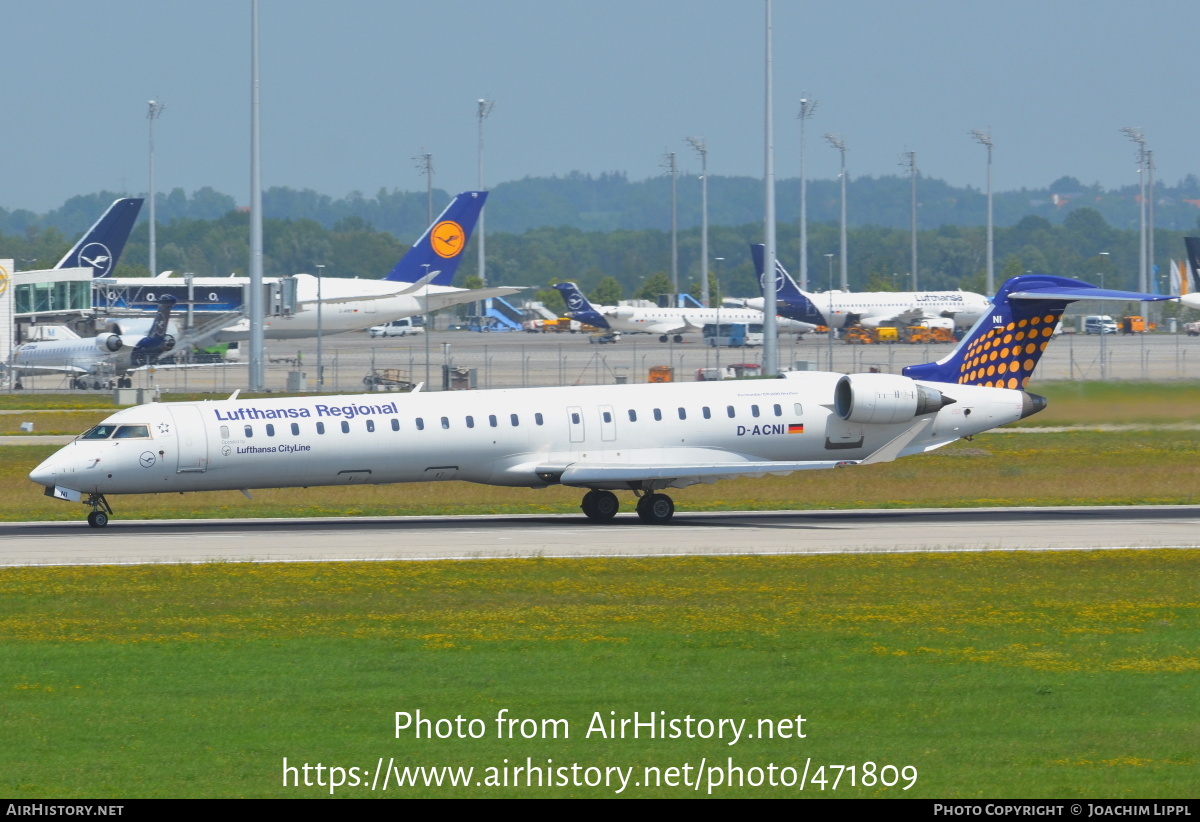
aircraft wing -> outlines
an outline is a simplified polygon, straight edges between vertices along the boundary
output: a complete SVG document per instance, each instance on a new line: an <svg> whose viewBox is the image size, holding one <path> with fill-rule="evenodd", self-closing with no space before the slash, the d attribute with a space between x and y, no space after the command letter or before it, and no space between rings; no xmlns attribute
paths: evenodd
<svg viewBox="0 0 1200 822"><path fill-rule="evenodd" d="M649 333L663 335L669 335L680 334L702 330L702 326L699 328L693 328L686 322L674 322L663 321L659 322L644 324L639 323L637 330Z"/></svg>
<svg viewBox="0 0 1200 822"><path fill-rule="evenodd" d="M427 310L432 311L467 302L472 302L494 297L502 297L521 292L526 289L519 287L489 287L478 289L431 293L427 296L421 295L414 295L425 301Z"/></svg>
<svg viewBox="0 0 1200 822"><path fill-rule="evenodd" d="M800 470L816 470L894 461L932 422L932 416L918 420L905 431L863 459L783 462L748 458L736 453L705 449L644 449L640 452L624 452L622 462L590 461L539 464L534 470L540 478L569 486L626 488L629 483L645 483L647 487L682 487L740 476L757 477L768 475L784 476Z"/></svg>
<svg viewBox="0 0 1200 822"><path fill-rule="evenodd" d="M59 374L91 374L91 370L77 366L65 365L61 366L45 365L35 365L37 364L23 365L18 363L4 366L7 370L22 372L28 374L44 373Z"/></svg>

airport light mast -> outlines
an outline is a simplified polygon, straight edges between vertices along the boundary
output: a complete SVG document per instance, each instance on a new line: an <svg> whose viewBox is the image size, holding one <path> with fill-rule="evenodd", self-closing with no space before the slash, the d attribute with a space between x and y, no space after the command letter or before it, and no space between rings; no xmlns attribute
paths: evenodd
<svg viewBox="0 0 1200 822"><path fill-rule="evenodd" d="M427 225L432 225L433 221L433 188L432 184L433 174L433 154L422 151L422 153L411 159L417 161L416 169L427 178Z"/></svg>
<svg viewBox="0 0 1200 822"><path fill-rule="evenodd" d="M156 259L156 227L155 204L155 174L154 151L154 123L161 115L165 107L165 103L151 99L148 103L147 119L149 126L149 203L150 207L149 218L149 269L152 277L158 274Z"/></svg>
<svg viewBox="0 0 1200 822"><path fill-rule="evenodd" d="M813 115L818 105L818 101L802 98L800 102L801 106L798 116L800 123L800 215L799 219L800 239L800 264L799 268L800 282L800 287L803 291L808 289L807 228L807 210L806 206L807 194L806 166L805 161L806 137L806 123Z"/></svg>
<svg viewBox="0 0 1200 822"><path fill-rule="evenodd" d="M249 388L254 391L263 391L265 387L264 372L264 321L262 203L260 151L260 97L258 0L252 0L251 165L250 232L250 291L247 302L249 317Z"/></svg>
<svg viewBox="0 0 1200 822"><path fill-rule="evenodd" d="M708 269L708 225L707 202L707 150L705 138L701 137L687 137L687 142L699 153L702 162L701 189L702 222L701 231L701 304L708 308L710 304Z"/></svg>
<svg viewBox="0 0 1200 822"><path fill-rule="evenodd" d="M675 152L665 152L660 159L660 167L665 168L671 177L671 276L673 299L677 299L679 292L678 269L677 218L677 186L678 170Z"/></svg>
<svg viewBox="0 0 1200 822"><path fill-rule="evenodd" d="M846 144L841 134L827 133L824 138L840 153L841 163L840 179L841 183L840 253L840 288L844 291L848 290L847 228L846 211L846 164L845 160Z"/></svg>
<svg viewBox="0 0 1200 822"><path fill-rule="evenodd" d="M1146 176L1145 171L1147 163L1146 141L1140 128L1126 127L1120 131L1138 145L1137 155L1139 182L1139 290L1145 293L1148 289L1147 247Z"/></svg>
<svg viewBox="0 0 1200 822"><path fill-rule="evenodd" d="M762 289L764 299L763 316L763 375L769 377L779 375L778 360L776 263L777 258L773 120L773 31L771 0L765 0L765 72L764 175L765 185L764 278Z"/></svg>
<svg viewBox="0 0 1200 822"><path fill-rule="evenodd" d="M977 129L970 132L971 136L978 142L987 148L987 234L986 271L986 294L990 297L995 294L994 269L993 197L992 184L992 157L994 145L989 127L987 132Z"/></svg>
<svg viewBox="0 0 1200 822"><path fill-rule="evenodd" d="M917 177L918 171L915 151L908 151L901 155L900 165L909 172L911 180L911 257L910 290L914 292L918 291L918 250L917 239Z"/></svg>
<svg viewBox="0 0 1200 822"><path fill-rule="evenodd" d="M477 102L478 134L478 185L480 191L484 191L484 122L490 115L495 102L480 98ZM482 285L486 286L484 212L481 208L478 218L478 276Z"/></svg>

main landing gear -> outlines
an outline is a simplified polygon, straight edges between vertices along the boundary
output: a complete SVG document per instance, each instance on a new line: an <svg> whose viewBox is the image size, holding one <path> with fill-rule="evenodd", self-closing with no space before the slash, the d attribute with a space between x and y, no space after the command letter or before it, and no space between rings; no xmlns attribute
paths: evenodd
<svg viewBox="0 0 1200 822"><path fill-rule="evenodd" d="M664 524L672 519L674 512L674 504L670 496L660 493L643 493L638 500L636 510L641 521L648 524ZM581 507L588 519L594 522L607 522L612 520L619 511L619 500L613 492L604 490L590 490L583 498Z"/></svg>
<svg viewBox="0 0 1200 822"><path fill-rule="evenodd" d="M87 518L88 524L94 528L102 528L106 527L113 512L111 508L102 494L91 494L84 504L91 506L93 510L89 514Z"/></svg>

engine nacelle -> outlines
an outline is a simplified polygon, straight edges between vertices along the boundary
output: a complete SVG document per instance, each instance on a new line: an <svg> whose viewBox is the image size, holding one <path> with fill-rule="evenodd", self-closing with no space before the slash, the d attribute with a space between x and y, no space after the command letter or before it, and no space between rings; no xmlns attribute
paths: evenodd
<svg viewBox="0 0 1200 822"><path fill-rule="evenodd" d="M944 396L940 391L919 384L907 377L883 374L858 374L851 376L842 376L835 388L835 412L846 422L884 424L906 422L924 414L933 413L956 401Z"/></svg>
<svg viewBox="0 0 1200 822"><path fill-rule="evenodd" d="M101 341L101 346L108 351L114 353L120 350L123 346L123 342L120 336L116 334L109 334L106 338Z"/></svg>
<svg viewBox="0 0 1200 822"><path fill-rule="evenodd" d="M176 341L174 336L169 334L165 334L162 339L161 350L162 353L169 352L175 347Z"/></svg>
<svg viewBox="0 0 1200 822"><path fill-rule="evenodd" d="M634 315L637 309L631 306L618 306L606 313L609 317L622 320L630 320Z"/></svg>

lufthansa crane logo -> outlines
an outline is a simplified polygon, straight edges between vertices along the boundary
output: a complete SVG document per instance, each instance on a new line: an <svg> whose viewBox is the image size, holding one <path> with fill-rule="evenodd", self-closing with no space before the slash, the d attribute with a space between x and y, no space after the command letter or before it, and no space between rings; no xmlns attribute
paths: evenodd
<svg viewBox="0 0 1200 822"><path fill-rule="evenodd" d="M576 294L571 294L567 301L569 308L574 311L580 310L582 309L583 301L580 295Z"/></svg>
<svg viewBox="0 0 1200 822"><path fill-rule="evenodd" d="M104 277L111 271L113 262L112 255L108 247L101 243L92 242L86 245L81 249L78 255L78 262L80 266L86 266L93 268L93 276Z"/></svg>
<svg viewBox="0 0 1200 822"><path fill-rule="evenodd" d="M783 271L780 270L778 262L775 266L775 293L779 294L783 292ZM764 292L767 290L767 272L758 275L758 283Z"/></svg>
<svg viewBox="0 0 1200 822"><path fill-rule="evenodd" d="M439 223L435 226L431 234L431 245L436 254L444 258L454 257L462 252L465 242L465 233L460 225L456 222L448 220Z"/></svg>
<svg viewBox="0 0 1200 822"><path fill-rule="evenodd" d="M7 270L2 266L0 266L0 296L2 296L6 293L9 283L9 275Z"/></svg>

